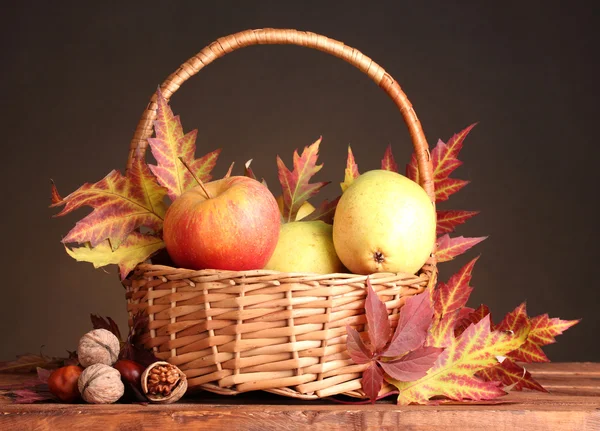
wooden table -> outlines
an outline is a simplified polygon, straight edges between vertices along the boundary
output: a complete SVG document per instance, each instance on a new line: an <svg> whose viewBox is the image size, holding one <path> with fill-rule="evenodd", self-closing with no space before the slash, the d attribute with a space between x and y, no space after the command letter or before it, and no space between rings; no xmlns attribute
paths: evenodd
<svg viewBox="0 0 600 431"><path fill-rule="evenodd" d="M171 405L137 405L133 404L93 405L82 404L72 405L50 403L21 405L0 401L0 430L140 430L144 429L163 430L184 430L192 429L218 431L251 430L359 430L457 430L461 431L480 430L575 431L600 430L600 363L551 363L530 365L528 369L550 393L528 392L513 392L502 398L503 404L423 406L398 407L391 401L381 401L374 405L346 405L324 400L310 402L294 400L260 392L231 397L218 396L202 392L190 399ZM18 382L23 376L0 374L0 385Z"/></svg>

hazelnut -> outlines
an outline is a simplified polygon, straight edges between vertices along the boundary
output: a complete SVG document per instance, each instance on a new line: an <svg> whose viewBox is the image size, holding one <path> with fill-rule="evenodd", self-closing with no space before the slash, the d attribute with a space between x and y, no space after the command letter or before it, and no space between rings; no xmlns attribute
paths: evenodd
<svg viewBox="0 0 600 431"><path fill-rule="evenodd" d="M117 361L120 350L120 341L113 333L105 329L96 329L87 333L80 339L77 351L79 362L84 368L94 364L99 364L112 365Z"/></svg>
<svg viewBox="0 0 600 431"><path fill-rule="evenodd" d="M81 396L78 387L78 379L83 370L81 367L74 365L67 365L69 366L64 366L53 371L48 378L48 385L50 392L62 401L68 403L73 402Z"/></svg>
<svg viewBox="0 0 600 431"><path fill-rule="evenodd" d="M81 374L78 381L78 387L83 399L89 403L100 404L106 404L113 403L120 399L124 393L124 386L121 380L121 375L116 369L104 364L95 364L86 368Z"/></svg>
<svg viewBox="0 0 600 431"><path fill-rule="evenodd" d="M167 362L162 361L158 361L146 368L141 378L142 389L146 397L151 401L157 403L172 403L178 401L184 395L187 390L188 385L186 375L176 366Z"/></svg>

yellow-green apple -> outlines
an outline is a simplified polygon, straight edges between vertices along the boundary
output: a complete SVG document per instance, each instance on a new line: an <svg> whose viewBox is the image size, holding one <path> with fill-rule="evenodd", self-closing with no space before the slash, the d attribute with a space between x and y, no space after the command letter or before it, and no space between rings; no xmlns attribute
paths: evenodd
<svg viewBox="0 0 600 431"><path fill-rule="evenodd" d="M423 266L433 250L436 238L436 216L434 208L425 191L416 183L404 176L395 172L384 170L373 170L364 173L354 180L342 195L335 211L333 227L333 240L336 251L344 265L353 273L364 274L379 272L401 272L414 274Z"/></svg>
<svg viewBox="0 0 600 431"><path fill-rule="evenodd" d="M284 272L301 272L322 274L343 272L344 268L335 251L332 236L332 226L322 221L297 221L282 224L279 239L277 246L271 258L264 268Z"/></svg>
<svg viewBox="0 0 600 431"><path fill-rule="evenodd" d="M169 207L164 218L163 236L168 254L177 266L192 269L251 270L263 268L270 258L277 244L281 222L281 217L276 200L268 188L256 180L243 176L233 176L204 184L208 197L200 185L182 193Z"/></svg>

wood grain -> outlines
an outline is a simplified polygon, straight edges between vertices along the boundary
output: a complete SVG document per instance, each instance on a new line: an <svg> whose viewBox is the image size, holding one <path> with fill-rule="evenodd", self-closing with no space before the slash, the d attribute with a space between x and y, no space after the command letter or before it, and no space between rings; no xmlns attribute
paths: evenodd
<svg viewBox="0 0 600 431"><path fill-rule="evenodd" d="M208 430L342 430L459 430L463 431L480 430L583 431L600 430L600 363L552 363L527 366L533 375L548 389L550 393L514 392L502 398L500 404L487 403L459 404L453 403L437 406L418 406L398 407L390 400L371 405L346 405L327 400L304 401L286 398L263 392L249 393L236 396L221 396L201 392L187 397L185 402L172 405L81 405L52 404L16 405L0 400L0 430L141 430L145 429L178 430L185 429ZM29 378L24 376L0 375L0 384L6 384Z"/></svg>

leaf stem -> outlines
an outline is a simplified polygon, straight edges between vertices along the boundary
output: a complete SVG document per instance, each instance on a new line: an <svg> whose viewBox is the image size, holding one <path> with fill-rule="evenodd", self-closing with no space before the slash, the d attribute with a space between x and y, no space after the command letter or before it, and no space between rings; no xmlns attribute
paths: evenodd
<svg viewBox="0 0 600 431"><path fill-rule="evenodd" d="M180 155L179 159L189 172L195 180L200 186L208 199L212 199L212 197L206 188L204 184L200 178L193 172L189 166L183 159Z"/></svg>

